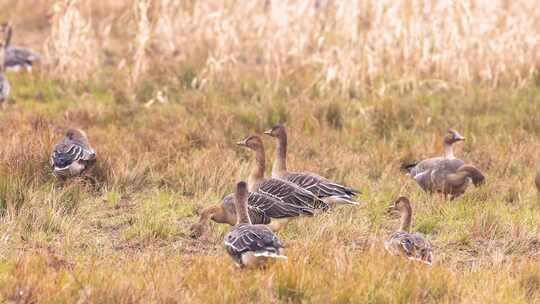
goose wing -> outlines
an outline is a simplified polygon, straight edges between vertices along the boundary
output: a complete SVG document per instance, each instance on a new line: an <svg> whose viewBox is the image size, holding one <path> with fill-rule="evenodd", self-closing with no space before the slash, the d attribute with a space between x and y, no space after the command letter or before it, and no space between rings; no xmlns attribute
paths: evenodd
<svg viewBox="0 0 540 304"><path fill-rule="evenodd" d="M259 210L271 218L281 218L296 217L304 215L308 216L312 216L314 212L313 208L289 203L283 201L267 195L260 193L254 192L250 192L248 199L248 205L252 208Z"/></svg>
<svg viewBox="0 0 540 304"><path fill-rule="evenodd" d="M290 182L283 180L271 178L265 180L259 185L258 192L276 199L288 204L308 208L321 209L325 211L329 210L329 205L310 192Z"/></svg>
<svg viewBox="0 0 540 304"><path fill-rule="evenodd" d="M385 242L385 246L387 250L391 253L395 255L402 255L407 257L410 259L419 260L426 263L431 265L432 261L432 247L430 243L424 239L421 235L416 233L412 234L407 232L402 231L398 231L391 235L387 242Z"/></svg>
<svg viewBox="0 0 540 304"><path fill-rule="evenodd" d="M224 246L229 255L239 264L241 264L241 258L242 254L247 252L264 253L269 253L279 255L279 249L283 247L280 241L274 233L265 225L254 225L242 224L234 227L224 238Z"/></svg>
<svg viewBox="0 0 540 304"><path fill-rule="evenodd" d="M265 213L262 209L255 206L251 206L250 203L251 199L248 196L248 214L250 219L253 224L269 224L271 221L271 217ZM226 209L228 213L236 216L236 209L234 205L234 193L228 195L223 198L222 203Z"/></svg>
<svg viewBox="0 0 540 304"><path fill-rule="evenodd" d="M87 144L77 141L70 140L65 138L55 146L52 153L51 158L51 163L54 168L60 169L65 168L69 166L73 163L78 161L89 162L94 162L96 155L93 149L90 148Z"/></svg>
<svg viewBox="0 0 540 304"><path fill-rule="evenodd" d="M448 175L456 172L459 168L465 164L463 160L457 159L444 159L438 163L436 167L433 168L430 175L431 181L433 185L434 190L443 191L446 186L446 181Z"/></svg>
<svg viewBox="0 0 540 304"><path fill-rule="evenodd" d="M307 172L302 172L300 173L290 173L286 175L285 179L290 182L291 182L312 193L318 197L327 197L338 196L351 198L360 192L358 190L335 183L323 177L313 173Z"/></svg>

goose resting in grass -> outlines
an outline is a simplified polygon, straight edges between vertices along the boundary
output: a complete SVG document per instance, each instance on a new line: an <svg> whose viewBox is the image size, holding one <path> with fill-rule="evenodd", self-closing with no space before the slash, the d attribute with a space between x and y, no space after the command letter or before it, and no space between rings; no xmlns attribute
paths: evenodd
<svg viewBox="0 0 540 304"><path fill-rule="evenodd" d="M31 71L33 66L35 62L39 61L40 57L37 53L25 48L13 46L10 45L12 34L12 28L11 24L7 23L3 25L7 33L6 44L6 52L4 60L5 67L7 71L18 71L22 69L29 71Z"/></svg>
<svg viewBox="0 0 540 304"><path fill-rule="evenodd" d="M410 202L407 197L399 197L391 206L388 211L392 213L395 212L399 212L401 216L400 228L389 237L384 243L385 248L391 255L402 256L412 260L420 261L430 265L432 264L432 246L423 236L417 233L410 233L410 229L412 218L412 210Z"/></svg>
<svg viewBox="0 0 540 304"><path fill-rule="evenodd" d="M237 143L237 145L245 147L255 152L255 163L249 176L248 183L250 191L264 194L275 198L288 204L315 209L321 209L326 212L330 206L310 192L290 182L284 180L272 178L264 179L265 163L265 155L264 146L262 140L259 136L254 135L248 137L242 141ZM287 218L283 220L285 225L291 218Z"/></svg>
<svg viewBox="0 0 540 304"><path fill-rule="evenodd" d="M288 259L282 253L283 246L277 237L266 225L252 224L248 212L248 191L246 182L239 182L236 188L234 202L236 210L237 220L236 224L229 233L225 234L224 243L225 249L238 267L256 267L264 265L270 259Z"/></svg>
<svg viewBox="0 0 540 304"><path fill-rule="evenodd" d="M536 187L539 192L540 192L540 168L539 168L536 174L535 181Z"/></svg>
<svg viewBox="0 0 540 304"><path fill-rule="evenodd" d="M286 203L276 198L256 192L249 192L247 200L248 213L252 224L264 224L269 226L272 231L277 231L282 228L280 219L285 219L303 216L313 216L314 212L313 208ZM224 223L233 226L237 223L237 216L234 204L234 194L230 194L223 198L222 202L204 209L200 213L200 217L199 222L195 223L191 228L191 237L197 237L203 235L210 219L218 223Z"/></svg>
<svg viewBox="0 0 540 304"><path fill-rule="evenodd" d="M272 169L272 177L285 180L293 183L309 191L327 203L340 203L357 205L358 203L354 201L354 196L360 192L358 190L335 183L325 178L310 172L289 172L287 169L287 133L284 125L277 125L263 133L277 139L278 143L276 151L276 157Z"/></svg>
<svg viewBox="0 0 540 304"><path fill-rule="evenodd" d="M96 159L96 153L90 146L85 132L78 129L69 129L66 133L64 138L54 146L51 156L50 162L55 176L63 179L74 176L78 176L95 163Z"/></svg>
<svg viewBox="0 0 540 304"><path fill-rule="evenodd" d="M6 53L7 40L6 33L7 30L4 26L2 29L3 36L0 41L0 106L5 109L10 92L10 85L8 80L5 74L5 67L4 60Z"/></svg>

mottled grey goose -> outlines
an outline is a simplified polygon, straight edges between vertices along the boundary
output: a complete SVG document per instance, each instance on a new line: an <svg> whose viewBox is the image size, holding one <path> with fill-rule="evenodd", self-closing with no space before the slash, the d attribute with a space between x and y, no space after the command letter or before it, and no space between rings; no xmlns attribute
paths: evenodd
<svg viewBox="0 0 540 304"><path fill-rule="evenodd" d="M269 226L274 231L278 231L281 227L282 223L281 219L287 219L302 216L313 216L314 212L313 208L286 203L276 198L257 192L249 192L247 204L248 212L250 219L253 224L264 224ZM200 212L200 220L191 227L191 237L199 237L204 234L205 230L208 226L209 219L219 223L223 223L231 225L235 225L237 220L236 210L234 204L234 194L229 194L223 198L222 202L206 208Z"/></svg>
<svg viewBox="0 0 540 304"><path fill-rule="evenodd" d="M5 109L10 92L10 85L8 80L5 74L5 66L4 61L6 53L7 40L7 28L2 27L2 36L0 40L0 106Z"/></svg>
<svg viewBox="0 0 540 304"><path fill-rule="evenodd" d="M52 152L50 161L54 175L60 178L65 178L79 175L96 162L96 153L91 147L84 131L77 129L69 129L62 140L55 145Z"/></svg>
<svg viewBox="0 0 540 304"><path fill-rule="evenodd" d="M540 192L540 168L539 168L536 174L535 181L536 187L539 192Z"/></svg>
<svg viewBox="0 0 540 304"><path fill-rule="evenodd" d="M252 224L248 212L248 191L246 182L239 182L236 187L234 203L236 209L237 221L235 226L225 235L224 242L225 249L238 267L256 267L264 265L270 259L288 259L283 254L282 250L283 246L277 237L266 225L256 224Z"/></svg>
<svg viewBox="0 0 540 304"><path fill-rule="evenodd" d="M26 48L11 46L12 30L12 25L6 22L3 26L7 32L6 45L6 52L5 57L3 61L5 65L5 69L8 71L18 71L22 69L26 69L27 71L31 71L33 66L35 62L39 61L40 55Z"/></svg>
<svg viewBox="0 0 540 304"><path fill-rule="evenodd" d="M246 147L255 152L255 162L248 179L249 190L253 192L257 192L274 197L286 203L309 208L320 209L326 212L329 208L329 205L310 192L293 183L284 180L273 178L264 179L265 165L265 152L262 140L259 136L254 135L248 137L242 141L236 144L240 146Z"/></svg>
<svg viewBox="0 0 540 304"><path fill-rule="evenodd" d="M276 157L272 169L272 177L289 181L309 191L327 203L336 203L353 204L357 205L358 203L354 201L354 196L360 192L358 190L338 184L316 174L309 172L289 172L287 169L287 148L288 142L286 128L280 124L264 132L264 134L277 138L278 144L276 151Z"/></svg>
<svg viewBox="0 0 540 304"><path fill-rule="evenodd" d="M392 213L397 211L401 216L400 228L389 237L384 243L385 249L393 255L406 257L406 258L423 262L429 265L432 265L433 252L431 244L421 235L417 233L410 233L410 228L412 220L412 210L410 202L407 197L401 196L391 206L388 211Z"/></svg>

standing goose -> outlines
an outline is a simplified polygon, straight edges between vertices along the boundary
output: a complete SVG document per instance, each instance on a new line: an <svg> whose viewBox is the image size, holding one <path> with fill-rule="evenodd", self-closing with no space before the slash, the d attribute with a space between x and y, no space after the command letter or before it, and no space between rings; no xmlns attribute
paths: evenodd
<svg viewBox="0 0 540 304"><path fill-rule="evenodd" d="M236 224L229 233L225 234L224 245L227 252L238 267L254 267L261 266L266 263L269 259L277 258L288 259L282 253L283 246L277 237L266 225L252 224L248 212L248 191L246 182L239 182L236 188L234 202L236 210L237 220Z"/></svg>
<svg viewBox="0 0 540 304"><path fill-rule="evenodd" d="M455 158L452 145L457 142L465 140L466 139L455 130L449 129L447 134L444 138L443 142L444 150L444 156L440 157L429 158L414 164L401 166L413 180L414 179L423 190L430 193L434 192L434 186L432 182L431 174L434 170L443 165L444 162L449 161L448 168L453 167L454 171L466 163L461 160Z"/></svg>
<svg viewBox="0 0 540 304"><path fill-rule="evenodd" d="M430 265L432 264L432 246L423 236L417 233L410 233L410 229L412 218L412 210L410 202L407 197L401 196L391 206L388 211L391 212L399 212L401 216L400 228L389 237L384 243L385 248L389 253L393 255L407 257L408 259L420 261Z"/></svg>
<svg viewBox="0 0 540 304"><path fill-rule="evenodd" d="M6 49L8 42L8 33L7 35L8 29L2 25L2 30L3 36L0 40L0 106L5 109L10 92L10 85L8 80L5 74L5 63Z"/></svg>
<svg viewBox="0 0 540 304"><path fill-rule="evenodd" d="M5 57L3 61L5 65L6 70L18 71L22 69L26 69L27 71L31 71L34 63L40 59L40 56L36 53L28 49L20 47L12 46L10 44L12 36L12 27L10 23L6 23L2 25L6 30L7 34L6 43L6 52Z"/></svg>
<svg viewBox="0 0 540 304"><path fill-rule="evenodd" d="M248 213L252 224L264 224L269 226L274 232L281 228L279 219L284 219L302 216L313 216L314 212L313 208L286 203L276 198L257 192L249 192L247 202ZM200 212L200 220L191 227L191 237L200 237L204 232L210 219L218 223L225 223L234 226L237 220L237 215L234 203L234 194L230 194L223 198L221 203L206 208Z"/></svg>
<svg viewBox="0 0 540 304"><path fill-rule="evenodd" d="M290 182L284 180L273 178L264 179L265 165L265 152L262 140L259 136L254 135L248 137L242 141L238 142L237 145L245 147L255 152L256 159L253 167L248 179L249 190L253 192L258 192L278 199L288 204L317 209L321 209L326 212L329 208L329 205L310 192Z"/></svg>
<svg viewBox="0 0 540 304"><path fill-rule="evenodd" d="M50 162L53 169L54 175L60 178L65 178L79 175L96 162L96 153L90 146L86 135L84 131L77 129L69 129L66 133L64 138L54 146L51 156Z"/></svg>
<svg viewBox="0 0 540 304"><path fill-rule="evenodd" d="M288 172L286 160L287 156L287 133L285 127L280 124L264 132L264 134L277 138L278 144L276 151L276 157L272 169L272 177L285 180L293 183L309 191L327 203L332 203L359 204L352 199L360 191L333 182L316 174L309 172Z"/></svg>
<svg viewBox="0 0 540 304"><path fill-rule="evenodd" d="M536 190L537 188L539 193L540 191L540 170L539 168L537 172L536 170L536 179L535 177L534 182L536 185Z"/></svg>

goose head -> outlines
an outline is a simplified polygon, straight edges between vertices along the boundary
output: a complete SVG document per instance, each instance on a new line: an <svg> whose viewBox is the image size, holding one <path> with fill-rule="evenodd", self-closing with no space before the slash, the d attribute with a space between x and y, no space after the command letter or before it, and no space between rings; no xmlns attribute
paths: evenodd
<svg viewBox="0 0 540 304"><path fill-rule="evenodd" d="M284 125L280 124L276 125L270 129L267 130L263 133L272 137L278 138L286 134L286 131Z"/></svg>
<svg viewBox="0 0 540 304"><path fill-rule="evenodd" d="M250 135L252 136L249 136L243 140L236 143L239 146L246 147L252 150L259 150L263 148L263 142L261 138L259 136L255 135Z"/></svg>
<svg viewBox="0 0 540 304"><path fill-rule="evenodd" d="M411 208L410 201L407 197L403 196L400 196L399 198L392 203L391 204L387 211L390 214L394 214L396 213L401 214L406 213L411 211Z"/></svg>
<svg viewBox="0 0 540 304"><path fill-rule="evenodd" d="M455 143L460 141L464 141L465 139L459 132L453 129L448 129L448 131L445 137L444 138L444 143L447 144L451 145Z"/></svg>
<svg viewBox="0 0 540 304"><path fill-rule="evenodd" d="M71 140L86 140L87 136L85 132L82 130L74 128L69 128L66 132L65 137Z"/></svg>

